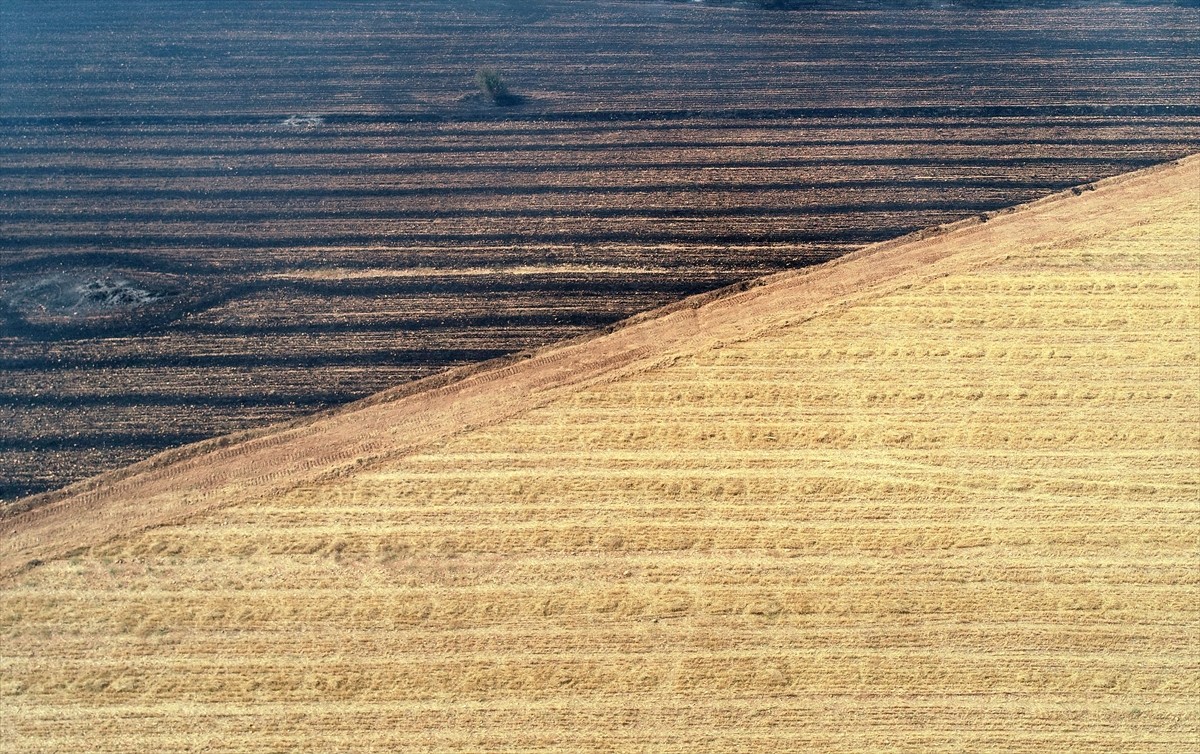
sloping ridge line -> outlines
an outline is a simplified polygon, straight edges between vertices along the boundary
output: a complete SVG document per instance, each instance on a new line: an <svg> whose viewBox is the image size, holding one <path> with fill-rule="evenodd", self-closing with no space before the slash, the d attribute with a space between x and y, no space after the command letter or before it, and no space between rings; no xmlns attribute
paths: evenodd
<svg viewBox="0 0 1200 754"><path fill-rule="evenodd" d="M779 273L696 296L630 318L602 330L535 350L449 371L378 393L362 400L289 423L218 438L161 453L145 461L45 494L24 499L0 521L3 545L0 549L0 580L48 561L142 530L172 524L237 500L256 499L360 468L373 461L412 453L463 431L493 424L543 404L562 394L669 361L680 345L745 339L769 327L801 321L829 310L939 273L932 266L957 256L960 241L1091 195L1095 201L1165 173L1200 172L1200 154L1061 192L1029 203L874 244L821 265ZM1002 248L985 259L958 260L970 267L1003 254Z"/></svg>

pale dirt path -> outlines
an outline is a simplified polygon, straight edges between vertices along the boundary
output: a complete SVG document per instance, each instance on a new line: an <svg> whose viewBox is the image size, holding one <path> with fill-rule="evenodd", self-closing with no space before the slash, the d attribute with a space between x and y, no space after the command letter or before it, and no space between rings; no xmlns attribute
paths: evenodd
<svg viewBox="0 0 1200 754"><path fill-rule="evenodd" d="M549 347L524 358L490 362L407 385L306 421L171 451L134 466L45 495L41 505L3 520L4 537L0 552L0 579L38 564L133 532L177 522L235 501L268 496L320 478L341 474L377 459L399 457L465 430L490 425L544 404L569 391L654 366L717 341L737 341L768 329L793 324L925 280L979 267L1005 257L1011 247L1096 235L1137 222L1138 198L1200 190L1200 154L1179 161L1102 181L1082 193L1071 190L996 214L986 222L974 219L871 246L830 263L757 280L748 289L704 294L628 320L611 332Z"/></svg>

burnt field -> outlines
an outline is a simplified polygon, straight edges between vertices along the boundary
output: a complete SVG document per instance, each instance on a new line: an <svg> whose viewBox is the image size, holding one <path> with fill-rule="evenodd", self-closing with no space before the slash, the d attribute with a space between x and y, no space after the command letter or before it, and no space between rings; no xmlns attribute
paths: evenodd
<svg viewBox="0 0 1200 754"><path fill-rule="evenodd" d="M992 210L1200 149L1200 67L1194 42L1200 10L1182 5L992 6L988 8L844 5L793 13L691 3L609 2L180 2L105 4L103 16L81 4L4 3L0 20L0 500L50 489L174 445L300 415L450 367L576 335L682 296L781 269L819 262L873 241ZM475 70L496 67L523 102L494 108L472 93Z"/></svg>

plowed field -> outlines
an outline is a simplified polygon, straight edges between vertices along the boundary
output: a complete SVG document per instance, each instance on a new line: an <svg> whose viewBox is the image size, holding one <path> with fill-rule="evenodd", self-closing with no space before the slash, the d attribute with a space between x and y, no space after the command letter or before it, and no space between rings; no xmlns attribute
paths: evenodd
<svg viewBox="0 0 1200 754"><path fill-rule="evenodd" d="M898 240L723 297L693 300L610 333L411 392L398 391L302 426L151 466L6 521L0 595L0 745L6 752L395 751L1182 752L1200 737L1200 657L1197 653L1200 498L1200 157L922 237Z"/></svg>
<svg viewBox="0 0 1200 754"><path fill-rule="evenodd" d="M1179 5L960 8L829 5L800 13L765 12L730 6L642 2L207 2L154 3L2 3L0 15L0 500L49 489L178 444L298 416L438 371L577 334L695 292L769 272L823 261L873 241L993 209L1200 149L1200 66L1193 43L1200 10ZM516 108L491 108L470 97L475 69L496 66L526 101Z"/></svg>

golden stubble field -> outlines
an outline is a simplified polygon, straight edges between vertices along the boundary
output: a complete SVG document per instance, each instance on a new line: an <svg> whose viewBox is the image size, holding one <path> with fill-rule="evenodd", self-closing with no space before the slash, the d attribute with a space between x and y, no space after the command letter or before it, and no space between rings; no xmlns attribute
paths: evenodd
<svg viewBox="0 0 1200 754"><path fill-rule="evenodd" d="M1182 752L1200 737L1200 542L1200 159L1190 159L977 221L871 248L840 260L638 320L608 335L389 394L314 421L73 488L56 503L6 520L0 563L0 751L124 751L971 751Z"/></svg>

